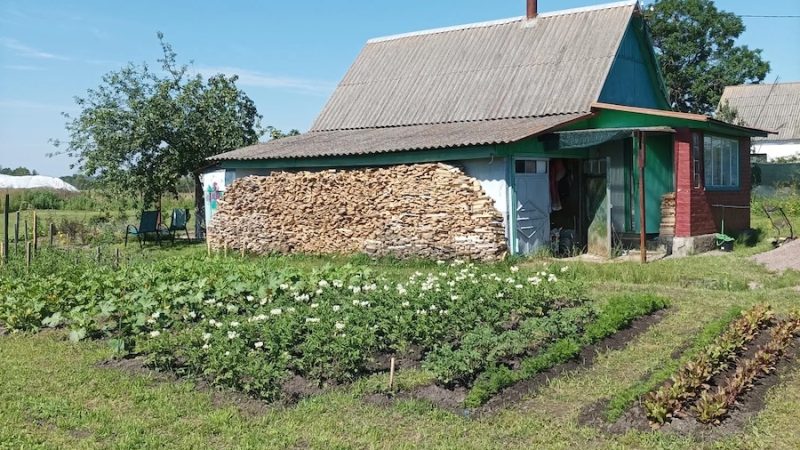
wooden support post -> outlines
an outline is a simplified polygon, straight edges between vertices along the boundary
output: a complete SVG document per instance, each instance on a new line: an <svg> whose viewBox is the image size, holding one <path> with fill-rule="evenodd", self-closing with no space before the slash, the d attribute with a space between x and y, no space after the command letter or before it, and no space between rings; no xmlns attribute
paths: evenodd
<svg viewBox="0 0 800 450"><path fill-rule="evenodd" d="M101 259L101 248L98 246L96 250L96 263L99 264Z"/></svg>
<svg viewBox="0 0 800 450"><path fill-rule="evenodd" d="M223 256L226 257L227 257L228 251L228 246L226 242L223 247Z"/></svg>
<svg viewBox="0 0 800 450"><path fill-rule="evenodd" d="M49 225L49 247L53 247L54 246L55 226L52 222Z"/></svg>
<svg viewBox="0 0 800 450"><path fill-rule="evenodd" d="M645 180L646 152L646 134L640 130L638 133L638 158L639 180L639 203L640 225L640 259L642 264L647 263L646 232L646 203Z"/></svg>
<svg viewBox="0 0 800 450"><path fill-rule="evenodd" d="M393 356L390 360L390 365L389 384L388 386L390 393L393 389L394 380L395 374L395 359Z"/></svg>
<svg viewBox="0 0 800 450"><path fill-rule="evenodd" d="M24 233L26 245L29 240L28 229L28 224L27 219L25 219L24 224Z"/></svg>
<svg viewBox="0 0 800 450"><path fill-rule="evenodd" d="M0 242L0 254L5 254L4 252L6 251L3 242ZM7 262L8 261L4 258L0 258L0 266L4 266Z"/></svg>
<svg viewBox="0 0 800 450"><path fill-rule="evenodd" d="M20 213L18 210L15 215L16 215L15 229L14 234L14 238L15 246L14 244L15 252L15 257L18 253L18 246L17 244L19 240L19 231L20 217Z"/></svg>
<svg viewBox="0 0 800 450"><path fill-rule="evenodd" d="M26 266L26 271L27 273L30 269L32 257L32 242L26 242L26 252L25 256Z"/></svg>
<svg viewBox="0 0 800 450"><path fill-rule="evenodd" d="M4 232L2 252L2 258L5 263L9 262L8 261L9 235L9 204L10 198L9 194L6 194L3 208L4 224L3 222Z"/></svg>
<svg viewBox="0 0 800 450"><path fill-rule="evenodd" d="M34 209L33 214L33 228L32 232L33 242L33 251L34 257L38 247L38 223L36 211Z"/></svg>

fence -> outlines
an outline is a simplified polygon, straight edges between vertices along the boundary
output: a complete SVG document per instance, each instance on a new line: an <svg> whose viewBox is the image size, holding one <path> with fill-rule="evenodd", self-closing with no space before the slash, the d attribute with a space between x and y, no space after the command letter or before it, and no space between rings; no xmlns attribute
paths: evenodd
<svg viewBox="0 0 800 450"><path fill-rule="evenodd" d="M764 186L779 187L793 185L800 185L800 163L757 163L752 165L755 167L753 172L755 184Z"/></svg>

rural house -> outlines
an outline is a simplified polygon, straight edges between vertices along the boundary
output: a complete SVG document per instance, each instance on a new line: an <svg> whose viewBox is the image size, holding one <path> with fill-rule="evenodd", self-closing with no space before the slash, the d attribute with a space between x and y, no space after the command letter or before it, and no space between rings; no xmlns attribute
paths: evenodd
<svg viewBox="0 0 800 450"><path fill-rule="evenodd" d="M726 103L736 111L737 118L749 126L770 130L776 132L765 137L758 137L753 140L753 153L766 155L768 162L778 158L800 155L800 82L763 85L743 85L726 87L722 96L721 103Z"/></svg>
<svg viewBox="0 0 800 450"><path fill-rule="evenodd" d="M378 38L367 43L307 133L250 146L213 157L204 180L213 197L228 189L208 230L211 246L242 247L252 251L366 251L373 254L486 257L577 247L608 257L616 246L665 241L678 253L691 253L713 242L713 232L740 230L750 227L750 137L767 135L761 130L729 124L701 115L672 112L639 3L631 1L538 14L535 1L529 0L527 16Z"/></svg>

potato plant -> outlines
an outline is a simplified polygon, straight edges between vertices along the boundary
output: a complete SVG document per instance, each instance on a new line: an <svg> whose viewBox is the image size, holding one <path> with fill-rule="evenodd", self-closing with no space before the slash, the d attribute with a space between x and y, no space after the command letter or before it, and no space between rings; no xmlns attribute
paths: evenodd
<svg viewBox="0 0 800 450"><path fill-rule="evenodd" d="M296 374L320 384L347 382L369 372L369 363L376 355L402 352L414 346L426 353L442 348L460 349L470 336L480 336L483 330L501 336L491 347L492 359L522 354L565 333L578 332L592 317L591 305L585 304L583 285L567 270L556 266L531 274L515 268L495 270L465 262L443 263L424 273L419 271L402 280L392 280L365 267L348 265L301 271L284 265L279 257L251 260L193 257L138 264L122 270L86 265L76 265L54 256L51 264L43 264L30 274L0 275L0 324L10 330L35 331L43 327L68 327L71 339L106 338L119 353L144 353L152 367L207 379L219 385L230 386L269 400L280 397L282 383Z"/></svg>

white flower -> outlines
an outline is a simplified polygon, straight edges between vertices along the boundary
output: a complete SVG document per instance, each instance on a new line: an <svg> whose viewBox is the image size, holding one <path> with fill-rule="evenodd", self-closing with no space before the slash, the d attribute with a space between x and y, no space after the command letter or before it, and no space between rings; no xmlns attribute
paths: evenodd
<svg viewBox="0 0 800 450"><path fill-rule="evenodd" d="M323 279L318 282L318 286L321 288L325 288L329 287L330 284L325 280Z"/></svg>
<svg viewBox="0 0 800 450"><path fill-rule="evenodd" d="M287 310L288 313L294 313L296 310L296 308L294 307L288 307Z"/></svg>
<svg viewBox="0 0 800 450"><path fill-rule="evenodd" d="M498 292L496 295L497 298L502 298L504 295L504 293L502 292Z"/></svg>
<svg viewBox="0 0 800 450"><path fill-rule="evenodd" d="M459 300L460 297L457 295L452 295L451 298L452 301L455 301Z"/></svg>
<svg viewBox="0 0 800 450"><path fill-rule="evenodd" d="M370 306L370 302L366 301L362 301L358 304L362 307L368 307Z"/></svg>
<svg viewBox="0 0 800 450"><path fill-rule="evenodd" d="M289 285L287 283L283 283L281 284L280 284L279 288L284 291L289 289Z"/></svg>
<svg viewBox="0 0 800 450"><path fill-rule="evenodd" d="M231 340L236 339L239 335L237 332L233 331L229 331L227 334L228 339Z"/></svg>
<svg viewBox="0 0 800 450"><path fill-rule="evenodd" d="M315 309L319 307L319 304L317 303L312 303L310 306L311 309Z"/></svg>
<svg viewBox="0 0 800 450"><path fill-rule="evenodd" d="M160 331L156 330L149 332L149 336L152 338L158 337L161 334Z"/></svg>
<svg viewBox="0 0 800 450"><path fill-rule="evenodd" d="M204 333L203 336L203 340L206 341L210 340L212 336L212 334L210 333Z"/></svg>
<svg viewBox="0 0 800 450"><path fill-rule="evenodd" d="M438 260L436 261L437 265L441 265L440 266L445 264L445 261L441 260Z"/></svg>
<svg viewBox="0 0 800 450"><path fill-rule="evenodd" d="M309 300L310 298L311 297L307 294L298 294L294 297L296 301L304 302Z"/></svg>
<svg viewBox="0 0 800 450"><path fill-rule="evenodd" d="M209 299L204 302L204 303L213 306L216 302L216 300L214 299Z"/></svg>
<svg viewBox="0 0 800 450"><path fill-rule="evenodd" d="M569 267L567 266L565 266L560 269L561 273L564 273L568 271L569 269Z"/></svg>
<svg viewBox="0 0 800 450"><path fill-rule="evenodd" d="M266 304L268 300L266 298L262 298L259 302L260 305L262 306Z"/></svg>
<svg viewBox="0 0 800 450"><path fill-rule="evenodd" d="M541 283L542 279L537 276L535 276L533 277L528 278L528 279L529 282L534 285L538 285Z"/></svg>
<svg viewBox="0 0 800 450"><path fill-rule="evenodd" d="M520 284L518 284L514 286L516 290L517 289L521 289L524 287Z"/></svg>
<svg viewBox="0 0 800 450"><path fill-rule="evenodd" d="M264 343L260 341L254 343L254 346L256 349L261 348L263 347Z"/></svg>
<svg viewBox="0 0 800 450"><path fill-rule="evenodd" d="M202 346L202 349L207 350L210 348L210 345L207 343Z"/></svg>
<svg viewBox="0 0 800 450"><path fill-rule="evenodd" d="M282 312L283 311L279 308L273 308L275 309L271 309L270 314L273 315L280 315Z"/></svg>
<svg viewBox="0 0 800 450"><path fill-rule="evenodd" d="M432 311L436 311L437 310L437 306L436 305L432 305L428 308Z"/></svg>
<svg viewBox="0 0 800 450"><path fill-rule="evenodd" d="M252 295L248 295L247 297L246 295L246 300L251 302L254 301L254 297Z"/></svg>
<svg viewBox="0 0 800 450"><path fill-rule="evenodd" d="M352 303L354 306L358 306L359 305L359 301L357 300L353 300Z"/></svg>
<svg viewBox="0 0 800 450"><path fill-rule="evenodd" d="M232 322L230 324L231 327L235 328L240 326L240 323L236 321Z"/></svg>
<svg viewBox="0 0 800 450"><path fill-rule="evenodd" d="M456 283L456 282L452 280L447 283L449 287L454 287ZM458 280L461 281L461 279Z"/></svg>
<svg viewBox="0 0 800 450"><path fill-rule="evenodd" d="M558 278L553 274L549 274L548 277L548 282L557 282L558 280Z"/></svg>
<svg viewBox="0 0 800 450"><path fill-rule="evenodd" d="M420 315L426 315L427 313L427 311L423 310L417 310L417 314Z"/></svg>
<svg viewBox="0 0 800 450"><path fill-rule="evenodd" d="M324 292L323 291L320 287L320 289L317 289L315 292L316 295L320 295Z"/></svg>
<svg viewBox="0 0 800 450"><path fill-rule="evenodd" d="M224 355L226 356L230 356L231 352L230 354L230 351L226 351Z"/></svg>
<svg viewBox="0 0 800 450"><path fill-rule="evenodd" d="M440 310L439 313L441 315L447 315L449 314L449 310Z"/></svg>
<svg viewBox="0 0 800 450"><path fill-rule="evenodd" d="M316 323L320 322L320 319L318 318L306 318L305 321L307 323Z"/></svg>
<svg viewBox="0 0 800 450"><path fill-rule="evenodd" d="M332 309L334 312L338 312L341 308L341 306L339 305L333 305Z"/></svg>
<svg viewBox="0 0 800 450"><path fill-rule="evenodd" d="M341 330L345 328L345 324L340 322L337 322L335 325L335 329L337 330Z"/></svg>
<svg viewBox="0 0 800 450"><path fill-rule="evenodd" d="M509 284L513 284L517 281L512 277L509 277L504 280Z"/></svg>
<svg viewBox="0 0 800 450"><path fill-rule="evenodd" d="M239 310L238 309L237 306L232 304L228 304L226 307L226 308L229 313L234 313Z"/></svg>
<svg viewBox="0 0 800 450"><path fill-rule="evenodd" d="M157 319L160 317L161 314L158 310L151 315L152 318Z"/></svg>
<svg viewBox="0 0 800 450"><path fill-rule="evenodd" d="M409 307L410 306L410 302L409 301L406 301L402 302L401 306L405 307Z"/></svg>
<svg viewBox="0 0 800 450"><path fill-rule="evenodd" d="M357 294L361 292L362 290L363 289L359 286L351 286L350 288L354 294Z"/></svg>
<svg viewBox="0 0 800 450"><path fill-rule="evenodd" d="M150 318L145 321L149 324L154 324L158 321L154 320L156 319Z"/></svg>
<svg viewBox="0 0 800 450"><path fill-rule="evenodd" d="M514 273L518 272L519 271L519 267L517 266L512 266L510 269L511 272Z"/></svg>
<svg viewBox="0 0 800 450"><path fill-rule="evenodd" d="M190 311L189 313L189 317L193 318L193 319L197 317L197 315L195 311Z"/></svg>
<svg viewBox="0 0 800 450"><path fill-rule="evenodd" d="M332 284L333 284L334 287L339 288L343 287L343 281L339 280L333 280Z"/></svg>

